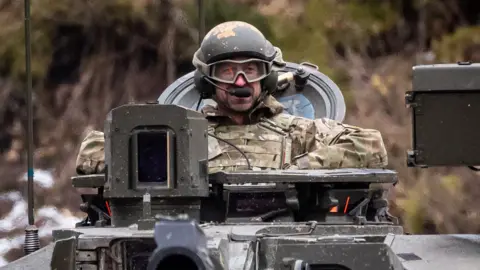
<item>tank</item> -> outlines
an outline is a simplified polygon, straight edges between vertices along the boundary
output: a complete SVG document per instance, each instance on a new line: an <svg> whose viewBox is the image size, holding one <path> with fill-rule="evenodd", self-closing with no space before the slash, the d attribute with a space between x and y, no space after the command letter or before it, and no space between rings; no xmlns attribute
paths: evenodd
<svg viewBox="0 0 480 270"><path fill-rule="evenodd" d="M75 188L97 188L97 194L82 194L82 209L86 214L85 219L73 228L54 231L52 243L0 269L81 269L85 270L194 269L264 270L268 269L317 270L409 269L476 269L480 263L480 237L476 235L406 235L396 218L389 214L387 196L398 180L396 172L388 169L357 169L246 171L208 173L208 144L207 121L193 106L196 102L192 75L188 74L176 81L156 102L124 105L111 110L104 125L106 168L105 174L76 176L71 179ZM407 153L407 165L412 167L447 166L468 166L474 170L479 163L478 146L473 140L480 137L477 118L480 113L480 65L468 63L414 66L412 90L405 94L406 105L412 110L413 149ZM288 100L302 95L312 107L309 116L343 119L344 111L343 97L335 84L311 65L288 63L280 72L279 89L275 94L287 107L300 104ZM303 111L290 107L286 111L308 117Z"/></svg>

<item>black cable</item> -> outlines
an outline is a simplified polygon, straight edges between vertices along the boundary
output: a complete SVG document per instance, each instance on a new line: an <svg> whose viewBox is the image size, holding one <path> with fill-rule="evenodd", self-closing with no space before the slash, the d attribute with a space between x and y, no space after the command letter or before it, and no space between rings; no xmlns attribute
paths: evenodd
<svg viewBox="0 0 480 270"><path fill-rule="evenodd" d="M251 166L248 158L244 152L236 146L230 142L229 142L224 139L217 137L217 136L210 133L208 133L208 135L219 140L228 144L233 147L240 152L247 162L248 169L251 170Z"/></svg>
<svg viewBox="0 0 480 270"><path fill-rule="evenodd" d="M196 109L197 112L198 110L202 100L202 97L200 97L197 104Z"/></svg>
<svg viewBox="0 0 480 270"><path fill-rule="evenodd" d="M480 169L474 166L468 166L468 168L470 168L472 170L477 172L480 171Z"/></svg>

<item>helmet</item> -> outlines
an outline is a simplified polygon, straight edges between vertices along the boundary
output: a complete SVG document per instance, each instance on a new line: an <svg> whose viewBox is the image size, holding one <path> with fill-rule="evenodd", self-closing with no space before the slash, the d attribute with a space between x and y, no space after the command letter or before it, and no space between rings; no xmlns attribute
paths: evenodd
<svg viewBox="0 0 480 270"><path fill-rule="evenodd" d="M276 89L277 81L277 73L271 69L277 54L278 50L271 44L257 28L250 24L239 21L228 21L220 24L211 29L204 38L199 49L195 52L192 62L196 69L194 76L195 85L200 94L203 99L211 98L215 92L213 81L229 83L233 83L238 75L242 73L248 82L261 81L262 89L263 92L270 93ZM226 77L219 76L216 71L223 62L232 62L237 63L240 68L233 74ZM259 68L255 74L242 70L241 65L247 62L257 64ZM233 61L234 57L239 57L246 58L246 60Z"/></svg>

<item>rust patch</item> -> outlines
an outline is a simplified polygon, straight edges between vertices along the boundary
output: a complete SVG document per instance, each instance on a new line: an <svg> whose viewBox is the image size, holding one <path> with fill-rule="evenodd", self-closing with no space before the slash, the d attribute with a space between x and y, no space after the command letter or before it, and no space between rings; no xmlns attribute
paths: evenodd
<svg viewBox="0 0 480 270"><path fill-rule="evenodd" d="M236 36L235 29L236 28L240 26L244 26L249 28L263 35L258 29L251 25L247 23L239 21L229 21L231 22L226 22L218 25L212 29L208 32L205 38L209 38L212 35L216 35L217 39L221 39L229 37Z"/></svg>

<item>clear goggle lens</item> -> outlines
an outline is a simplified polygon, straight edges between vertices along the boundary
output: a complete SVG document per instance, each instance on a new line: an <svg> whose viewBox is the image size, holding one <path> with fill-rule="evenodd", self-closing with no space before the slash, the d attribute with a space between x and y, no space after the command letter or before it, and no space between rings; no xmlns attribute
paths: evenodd
<svg viewBox="0 0 480 270"><path fill-rule="evenodd" d="M249 59L245 60L226 60L217 62L211 65L211 78L220 82L229 83L233 84L236 80L241 73L247 81L251 83L252 82L258 81L266 77L268 73L267 70L268 62L255 59Z"/></svg>

